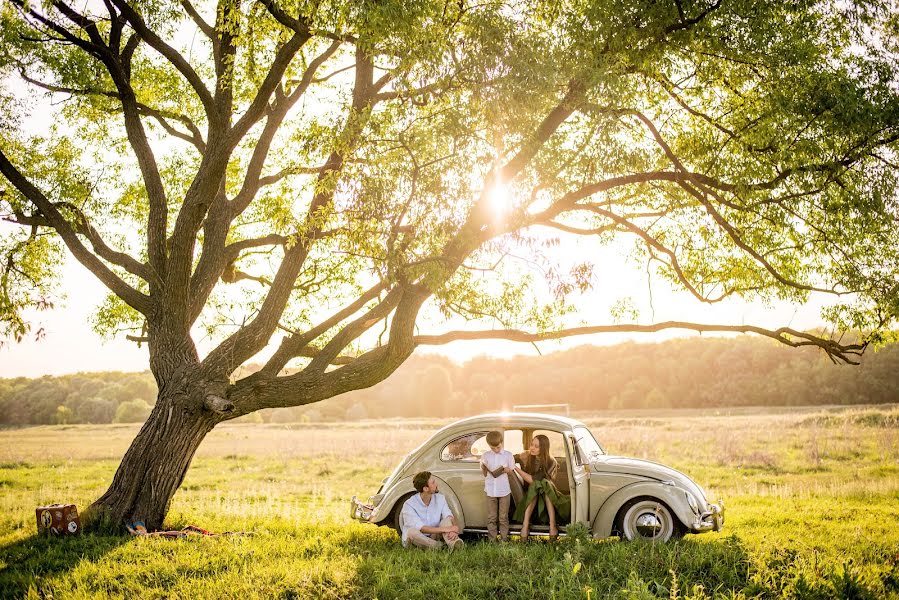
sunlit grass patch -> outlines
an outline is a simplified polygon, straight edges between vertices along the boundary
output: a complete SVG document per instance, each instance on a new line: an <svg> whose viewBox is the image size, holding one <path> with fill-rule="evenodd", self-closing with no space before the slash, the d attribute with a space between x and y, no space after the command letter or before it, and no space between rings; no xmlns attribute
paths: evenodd
<svg viewBox="0 0 899 600"><path fill-rule="evenodd" d="M167 525L177 530L191 523L212 531L245 531L249 536L169 540L93 535L64 539L36 538L33 507L55 501L75 502L81 509L103 492L117 466L115 452L122 452L134 430L118 427L107 437L105 427L38 428L33 439L28 429L4 430L0 473L0 595L64 598L115 597L148 598L471 598L656 598L854 597L899 598L899 445L896 430L867 410L838 413L839 420L823 424L819 412L746 416L732 419L717 416L606 422L599 418L594 430L611 453L641 455L686 471L715 497L727 500L726 530L663 545L593 542L582 537L547 543L491 545L470 540L463 552L448 554L402 549L395 531L349 521L347 498L372 492L401 458L433 432L416 422L408 431L393 421L383 429L347 425L324 428L238 425L215 430L204 443L170 509Z"/></svg>

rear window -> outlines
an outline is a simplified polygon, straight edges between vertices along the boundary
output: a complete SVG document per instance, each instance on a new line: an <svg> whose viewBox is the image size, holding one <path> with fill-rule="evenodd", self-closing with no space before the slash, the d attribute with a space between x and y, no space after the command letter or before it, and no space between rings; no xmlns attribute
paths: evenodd
<svg viewBox="0 0 899 600"><path fill-rule="evenodd" d="M484 453L490 450L486 440L488 430L471 433L458 437L449 442L441 451L441 460L451 462L479 462ZM503 449L515 454L523 451L523 432L520 428L503 430L504 436Z"/></svg>
<svg viewBox="0 0 899 600"><path fill-rule="evenodd" d="M441 460L445 461L460 462L478 462L485 451L489 450L486 440L487 431L475 432L458 437L449 442L443 449L441 453Z"/></svg>

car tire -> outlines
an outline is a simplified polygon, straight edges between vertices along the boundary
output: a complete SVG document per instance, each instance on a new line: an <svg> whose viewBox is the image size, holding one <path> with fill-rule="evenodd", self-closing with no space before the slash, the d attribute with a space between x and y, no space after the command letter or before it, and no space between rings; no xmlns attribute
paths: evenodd
<svg viewBox="0 0 899 600"><path fill-rule="evenodd" d="M683 535L683 528L679 521L667 505L661 501L654 498L645 497L635 499L627 503L620 509L616 518L614 530L621 538L628 541L641 540L663 543Z"/></svg>
<svg viewBox="0 0 899 600"><path fill-rule="evenodd" d="M408 499L415 495L415 492L410 492L400 497L393 507L390 518L390 524L401 536L400 518L403 506Z"/></svg>

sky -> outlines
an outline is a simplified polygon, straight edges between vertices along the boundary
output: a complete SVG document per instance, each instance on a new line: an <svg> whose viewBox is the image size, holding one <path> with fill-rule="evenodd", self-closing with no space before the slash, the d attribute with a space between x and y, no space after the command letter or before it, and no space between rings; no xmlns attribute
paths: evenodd
<svg viewBox="0 0 899 600"><path fill-rule="evenodd" d="M0 350L0 377L32 377L90 371L142 371L148 368L148 349L124 339L124 335L112 340L103 339L91 330L92 314L105 296L105 287L70 256L63 272L63 279L60 289L68 297L53 310L33 314L34 329L43 327L46 335L38 341L29 338L20 343L7 341ZM582 244L563 249L572 255L590 252L598 264L594 290L580 299L576 319L586 324L600 325L612 323L608 309L620 298L632 296L639 313L637 322L646 323L673 320L720 324L750 324L772 328L783 326L805 329L821 325L820 309L828 300L817 298L803 307L782 303L766 306L760 303L731 300L714 305L700 305L690 294L673 292L660 282L653 282L653 306L648 306L646 274L625 259L623 248L586 247ZM499 341L461 341L443 346L421 347L418 352L441 354L461 363L481 355L507 358L517 355L544 354L584 344L606 345L624 341L653 342L695 334L677 329L653 334L607 334L574 337L560 342L542 342L536 345ZM467 327L463 322L444 324L422 322L417 333L428 334ZM211 349L208 342L197 336L199 351L203 354ZM277 346L280 336L275 336L275 343L255 359L260 360ZM486 328L482 323L470 327L474 329Z"/></svg>

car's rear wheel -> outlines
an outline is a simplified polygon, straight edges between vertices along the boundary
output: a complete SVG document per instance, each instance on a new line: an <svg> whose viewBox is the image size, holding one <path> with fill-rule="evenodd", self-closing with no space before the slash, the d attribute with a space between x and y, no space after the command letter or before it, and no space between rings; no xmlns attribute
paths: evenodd
<svg viewBox="0 0 899 600"><path fill-rule="evenodd" d="M680 523L669 508L662 502L653 498L639 498L629 502L622 507L618 514L615 528L621 537L629 541L638 540L643 540L655 542L666 542L675 537L680 537L682 530Z"/></svg>
<svg viewBox="0 0 899 600"><path fill-rule="evenodd" d="M400 519L403 506L407 500L413 496L416 492L410 492L399 498L393 507L390 518L390 524L397 532L401 534Z"/></svg>

